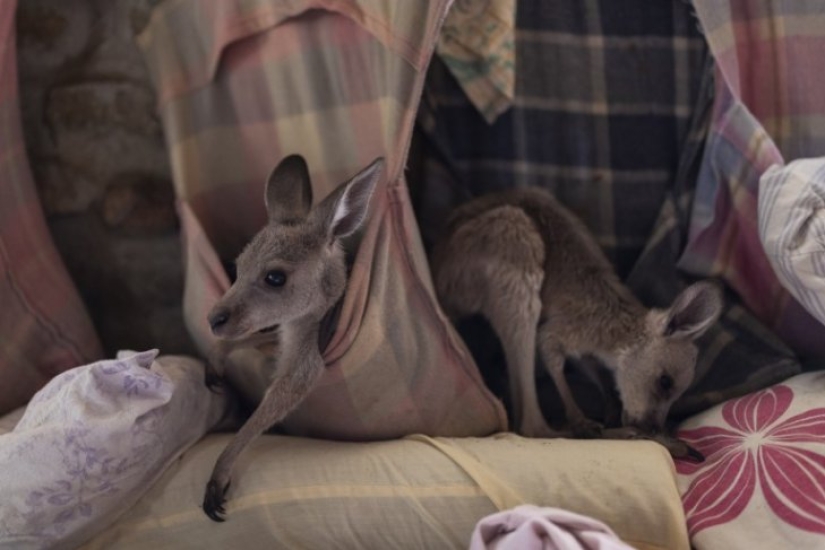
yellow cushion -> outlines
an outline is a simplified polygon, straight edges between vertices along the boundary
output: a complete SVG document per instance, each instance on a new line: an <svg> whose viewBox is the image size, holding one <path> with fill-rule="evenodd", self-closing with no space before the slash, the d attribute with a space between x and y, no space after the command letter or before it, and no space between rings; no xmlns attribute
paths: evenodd
<svg viewBox="0 0 825 550"><path fill-rule="evenodd" d="M192 548L466 548L476 522L486 515L525 503L562 508L604 520L624 541L640 549L689 549L684 517L670 457L662 447L650 442L542 440L503 434L486 438L431 438L421 435L388 442L348 443L269 435L260 438L236 464L225 524L212 523L200 509L204 488L215 460L231 436L211 435L189 450L125 516L82 548L152 549Z"/></svg>

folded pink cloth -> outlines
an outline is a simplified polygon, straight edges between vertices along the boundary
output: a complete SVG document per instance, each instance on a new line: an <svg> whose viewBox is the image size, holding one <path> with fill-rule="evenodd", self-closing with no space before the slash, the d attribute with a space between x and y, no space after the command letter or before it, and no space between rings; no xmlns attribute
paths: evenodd
<svg viewBox="0 0 825 550"><path fill-rule="evenodd" d="M610 528L598 520L561 509L528 505L523 505L512 509L489 515L478 522L471 537L470 550L530 550L534 549L553 550L632 550L632 547L622 542Z"/></svg>

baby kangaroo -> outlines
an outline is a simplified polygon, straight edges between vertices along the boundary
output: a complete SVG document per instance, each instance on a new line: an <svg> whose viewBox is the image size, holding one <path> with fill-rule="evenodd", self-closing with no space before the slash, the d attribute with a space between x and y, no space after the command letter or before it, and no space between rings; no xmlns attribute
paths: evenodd
<svg viewBox="0 0 825 550"><path fill-rule="evenodd" d="M271 173L266 186L265 201L268 213L268 223L250 242L237 259L237 280L209 313L208 320L214 334L222 340L219 365L233 348L256 346L278 340L278 356L261 356L265 372L273 372L274 376L257 408L218 458L205 492L203 509L212 520L221 521L233 464L242 451L258 436L293 410L308 394L324 370L324 364L319 347L319 327L324 315L342 298L347 280L347 267L341 239L354 233L366 218L370 199L383 170L383 159L378 159L345 183L312 209L312 192L307 166L301 156L288 156Z"/></svg>
<svg viewBox="0 0 825 550"><path fill-rule="evenodd" d="M553 379L562 400L570 428L579 438L600 436L602 426L586 417L575 401L564 375L565 357L596 356L612 373L623 406L622 423L646 433L661 432L671 405L692 383L698 351L692 342L717 320L722 306L721 291L711 282L699 282L683 290L668 310L646 309L618 279L607 258L581 221L546 192L539 189L523 189L480 197L458 208L449 221L445 237L433 249L432 266L437 293L446 313L455 319L477 313L486 317L501 341L507 364L515 430L527 436L557 436L548 426L540 410L534 379L536 349Z"/></svg>

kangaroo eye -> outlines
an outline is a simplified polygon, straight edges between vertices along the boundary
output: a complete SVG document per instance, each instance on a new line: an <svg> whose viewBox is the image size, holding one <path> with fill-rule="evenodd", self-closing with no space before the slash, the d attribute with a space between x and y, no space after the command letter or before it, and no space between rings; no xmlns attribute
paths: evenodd
<svg viewBox="0 0 825 550"><path fill-rule="evenodd" d="M287 277L285 273L279 270L268 271L263 281L269 286L274 287L282 287L286 282Z"/></svg>
<svg viewBox="0 0 825 550"><path fill-rule="evenodd" d="M674 384L673 378L669 375L664 374L659 377L658 381L658 385L661 391L667 392L671 390Z"/></svg>

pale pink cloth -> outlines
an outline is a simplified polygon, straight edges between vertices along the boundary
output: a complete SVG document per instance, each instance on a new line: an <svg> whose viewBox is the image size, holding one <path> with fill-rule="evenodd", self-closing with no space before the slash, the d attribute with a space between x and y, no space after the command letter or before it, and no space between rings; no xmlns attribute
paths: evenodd
<svg viewBox="0 0 825 550"><path fill-rule="evenodd" d="M610 528L598 520L561 509L528 505L523 505L515 508L487 516L478 522L471 537L470 550L530 550L535 549L554 550L632 550L632 547L622 542Z"/></svg>

